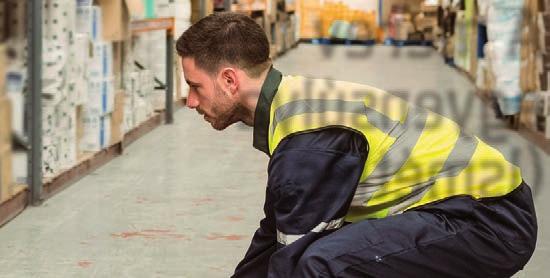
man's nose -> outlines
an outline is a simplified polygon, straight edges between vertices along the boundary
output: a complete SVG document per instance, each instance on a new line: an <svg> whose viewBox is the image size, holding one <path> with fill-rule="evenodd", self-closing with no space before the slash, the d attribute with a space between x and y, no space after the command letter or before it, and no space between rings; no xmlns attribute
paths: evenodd
<svg viewBox="0 0 550 278"><path fill-rule="evenodd" d="M186 104L188 108L192 109L196 109L198 107L199 103L198 99L194 93L190 92L189 92Z"/></svg>

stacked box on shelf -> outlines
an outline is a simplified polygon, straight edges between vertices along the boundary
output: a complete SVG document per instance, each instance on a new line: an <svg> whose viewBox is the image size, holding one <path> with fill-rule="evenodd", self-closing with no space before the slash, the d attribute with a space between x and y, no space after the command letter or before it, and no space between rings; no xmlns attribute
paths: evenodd
<svg viewBox="0 0 550 278"><path fill-rule="evenodd" d="M90 58L88 77L88 99L83 108L83 117L84 135L80 146L83 151L95 152L107 147L110 143L110 134L111 130L110 123L110 115L114 108L115 88L113 72L113 58L112 43L100 40L92 42L92 54Z"/></svg>
<svg viewBox="0 0 550 278"><path fill-rule="evenodd" d="M542 1L542 5L540 6L539 21L538 28L539 26L539 42L540 53L539 64L540 62L539 71L540 69L539 77L540 89L545 91L550 89L550 23L550 1L546 0Z"/></svg>
<svg viewBox="0 0 550 278"><path fill-rule="evenodd" d="M414 20L415 26L416 31L421 32L425 41L434 41L438 31L438 13L439 5L433 5L429 3L431 1L424 1L421 5L420 12L416 15Z"/></svg>
<svg viewBox="0 0 550 278"><path fill-rule="evenodd" d="M154 87L154 78L152 74L149 70L143 70L135 69L134 63L136 54L140 55L139 51L148 51L146 50L133 48L128 44L124 44L125 50L124 65L125 69L133 69L135 70L125 70L123 73L123 79L125 91L124 105L124 117L122 127L123 132L126 133L136 127L153 114L154 110L151 104L146 100L153 95Z"/></svg>
<svg viewBox="0 0 550 278"><path fill-rule="evenodd" d="M110 145L110 137L111 127L110 125L111 115L114 105L114 85L112 79L105 79L101 80L89 80L89 99L86 105L83 106L83 115L82 122L84 131L82 140L80 146L82 151L94 152L98 151Z"/></svg>
<svg viewBox="0 0 550 278"><path fill-rule="evenodd" d="M4 96L3 103L9 102L11 112L10 119L0 115L0 129L7 130L11 125L11 133L5 133L10 141L12 133L18 136L25 136L25 127L24 123L25 115L25 94L27 81L26 79L27 47L26 28L27 16L26 14L28 1L12 0L4 0L0 5L4 8L3 21L4 26L0 32L2 35L1 58L4 59L4 51L8 50L9 56L6 61L0 62L0 66L2 73L0 73L0 95ZM7 170L0 170L6 174L0 174L4 179L3 185L10 183L15 184L16 182L20 184L26 183L27 172L25 159L23 168L20 172L16 157L18 152L14 151L8 155L12 148L5 145L0 147L1 156L0 169L4 169L13 168L12 174ZM1 198L5 200L7 196Z"/></svg>
<svg viewBox="0 0 550 278"><path fill-rule="evenodd" d="M533 121L535 130L544 133L546 138L550 140L550 56L550 0L545 0L529 4L540 5L536 8L540 11L538 15L538 23L537 27L538 31L538 45L539 53L538 60L539 78L539 86L542 92L536 92L534 99L534 119ZM528 5L528 7L534 8L533 7Z"/></svg>
<svg viewBox="0 0 550 278"><path fill-rule="evenodd" d="M523 23L524 5L524 1L518 0L494 0L489 3L487 17L487 32L488 42L484 47L485 53L494 82L494 90L498 106L503 115L508 116L516 115L520 113L522 96L522 92L520 79L521 71L521 27ZM468 72L473 72L476 70L477 44L477 25L473 26L470 25L477 22L475 11L475 5L472 0L466 1L466 10L465 17L463 17L460 30L456 31L456 38L455 63ZM476 44L464 45L460 40L475 40ZM468 46L470 51L462 51L465 55L460 55L460 50ZM461 37L457 35L469 32L472 36ZM469 60L466 55L470 56Z"/></svg>
<svg viewBox="0 0 550 278"><path fill-rule="evenodd" d="M536 104L536 108L535 112L537 116L537 128L539 131L544 132L546 138L550 140L550 92L542 92L538 94L538 98Z"/></svg>
<svg viewBox="0 0 550 278"><path fill-rule="evenodd" d="M399 41L404 41L409 39L409 35L414 32L414 27L412 23L412 16L409 10L408 5L404 4L396 4L391 7L391 12L389 16L388 33L389 38Z"/></svg>
<svg viewBox="0 0 550 278"><path fill-rule="evenodd" d="M43 43L44 49L43 53L42 98L43 113L42 117L43 173L44 177L53 177L65 169L72 167L77 161L77 123L76 112L77 106L85 100L86 96L85 74L87 53L80 48L87 45L82 37L77 35L77 27L81 27L79 21L81 14L77 14L77 5L83 2L55 0L47 0L44 6ZM85 30L85 32L96 32L93 30Z"/></svg>
<svg viewBox="0 0 550 278"><path fill-rule="evenodd" d="M0 203L11 197L13 183L12 168L12 149L11 145L12 129L12 107L10 99L6 96L5 89L6 64L5 53L5 49L4 45L0 45Z"/></svg>
<svg viewBox="0 0 550 278"><path fill-rule="evenodd" d="M324 1L322 7L321 14L322 38L330 38L356 40L365 40L374 39L376 27L376 9L371 0L360 7L354 6L352 2L340 1Z"/></svg>
<svg viewBox="0 0 550 278"><path fill-rule="evenodd" d="M277 6L278 0L266 0L265 3L265 14L269 22L275 22L277 19Z"/></svg>
<svg viewBox="0 0 550 278"><path fill-rule="evenodd" d="M300 4L300 37L306 39L312 39L321 38L322 34L321 21L321 14L322 6L320 0L301 0L299 6Z"/></svg>
<svg viewBox="0 0 550 278"><path fill-rule="evenodd" d="M10 99L5 96L4 97L0 91L0 202L4 201L10 197L13 184L12 171L12 161L11 138L11 116L12 112Z"/></svg>

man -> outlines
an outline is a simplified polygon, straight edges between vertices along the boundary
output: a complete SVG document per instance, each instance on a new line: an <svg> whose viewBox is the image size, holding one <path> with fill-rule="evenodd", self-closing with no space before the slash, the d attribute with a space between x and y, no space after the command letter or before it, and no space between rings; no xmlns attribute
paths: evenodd
<svg viewBox="0 0 550 278"><path fill-rule="evenodd" d="M518 168L505 160L501 154L475 137L463 133L454 122L424 109L410 106L401 99L380 90L365 85L284 75L272 67L269 57L269 44L263 30L247 16L231 13L221 13L206 17L188 29L177 41L177 51L181 57L185 78L190 86L187 106L198 111L218 131L240 121L254 128L254 147L266 153L270 157L265 207L265 215L244 258L236 268L234 277L508 277L520 270L527 263L535 248L537 225L530 189L522 180Z"/></svg>

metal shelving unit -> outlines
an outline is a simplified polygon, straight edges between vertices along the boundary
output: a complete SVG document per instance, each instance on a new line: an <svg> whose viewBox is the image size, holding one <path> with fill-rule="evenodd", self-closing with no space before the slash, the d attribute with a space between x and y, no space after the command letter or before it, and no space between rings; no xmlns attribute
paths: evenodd
<svg viewBox="0 0 550 278"><path fill-rule="evenodd" d="M26 0L27 10L27 46L28 50L27 65L28 76L27 81L28 91L26 95L26 125L28 137L28 168L27 181L28 185L25 190L18 189L17 193L10 199L0 205L0 227L24 210L27 205L40 206L44 200L121 154L125 147L164 122L166 124L171 124L175 121L173 115L175 108L183 107L185 100L174 100L174 80L173 67L175 44L174 45L175 19L171 17L131 21L130 28L132 34L161 30L166 30L166 46L167 51L166 60L166 107L162 114L157 114L124 135L122 141L96 153L91 153L71 167L52 179L44 180L42 170L42 153L43 149L42 122L42 53L43 49L42 34L43 0ZM206 1L200 1L200 18L208 15ZM228 6L230 1L225 1Z"/></svg>
<svg viewBox="0 0 550 278"><path fill-rule="evenodd" d="M168 18L146 19L131 22L131 30L133 34L137 34L145 32L164 30L166 31L166 97L165 118L166 124L173 124L173 118L174 102L173 97L173 68L172 68L174 56L174 27L175 22L173 16Z"/></svg>
<svg viewBox="0 0 550 278"><path fill-rule="evenodd" d="M78 179L122 152L123 148L154 127L163 118L166 124L172 124L174 120L173 116L174 110L173 84L174 34L174 18L162 18L133 21L130 27L133 34L161 30L166 30L166 46L167 51L166 60L166 104L163 117L155 116L145 123L136 128L144 129L131 132L132 137L122 141L119 146L115 145L90 157L88 161L80 162L60 176L45 182L43 178L42 167L42 98L41 94L42 86L42 11L43 5L42 1L32 0L27 0L28 28L28 80L27 109L28 113L27 122L30 145L30 151L28 157L28 204L39 206L44 199L65 186L64 184Z"/></svg>

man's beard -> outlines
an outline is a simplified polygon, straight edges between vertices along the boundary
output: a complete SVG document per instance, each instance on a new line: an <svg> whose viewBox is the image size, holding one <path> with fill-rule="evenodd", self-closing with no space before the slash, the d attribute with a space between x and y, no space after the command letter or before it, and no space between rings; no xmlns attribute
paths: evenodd
<svg viewBox="0 0 550 278"><path fill-rule="evenodd" d="M214 114L217 115L215 119L211 118L210 117L210 121L209 121L213 128L220 131L225 129L231 125L235 123L240 121L244 113L244 108L238 103L233 103L230 107L224 108L224 111L214 111ZM217 93L220 98L225 97L224 93L216 87ZM221 105L216 107L223 107Z"/></svg>

